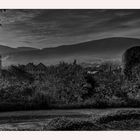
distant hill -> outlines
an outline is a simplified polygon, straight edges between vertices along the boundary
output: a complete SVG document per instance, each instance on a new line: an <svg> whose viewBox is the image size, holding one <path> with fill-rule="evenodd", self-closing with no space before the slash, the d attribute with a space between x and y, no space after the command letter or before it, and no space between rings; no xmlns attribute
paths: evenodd
<svg viewBox="0 0 140 140"><path fill-rule="evenodd" d="M6 53L6 55L12 53L20 52L23 51L21 52L25 51L38 50L36 48L28 47L22 47L14 48L2 45L0 45L0 53L1 55L5 55Z"/></svg>
<svg viewBox="0 0 140 140"><path fill-rule="evenodd" d="M72 62L75 58L79 62L89 62L87 63L101 62L107 60L120 60L123 52L130 47L138 45L140 46L140 39L128 38L119 37L115 37L113 38L109 38L103 39L80 43L79 44L65 45L53 48L36 49L27 47L19 48L14 49L9 47L5 46L5 48L0 46L0 51L3 56L4 63L5 65L16 64L24 64L30 62L32 62L37 63L42 62L47 65L52 64L56 64L62 61Z"/></svg>
<svg viewBox="0 0 140 140"><path fill-rule="evenodd" d="M15 49L7 46L1 45L0 46L0 54L3 55L5 54L14 52Z"/></svg>
<svg viewBox="0 0 140 140"><path fill-rule="evenodd" d="M19 47L15 49L17 50L16 51L20 52L21 51L27 51L38 50L38 49L30 47Z"/></svg>

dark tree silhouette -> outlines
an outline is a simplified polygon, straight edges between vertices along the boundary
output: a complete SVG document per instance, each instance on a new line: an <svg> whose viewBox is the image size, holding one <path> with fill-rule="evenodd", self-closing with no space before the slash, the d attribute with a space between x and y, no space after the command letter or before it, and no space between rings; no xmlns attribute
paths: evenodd
<svg viewBox="0 0 140 140"><path fill-rule="evenodd" d="M127 49L123 55L122 61L123 63L123 70L126 77L130 80L131 80L132 76L132 71L133 67L138 66L136 65L140 64L140 46L137 46L130 48L128 50Z"/></svg>

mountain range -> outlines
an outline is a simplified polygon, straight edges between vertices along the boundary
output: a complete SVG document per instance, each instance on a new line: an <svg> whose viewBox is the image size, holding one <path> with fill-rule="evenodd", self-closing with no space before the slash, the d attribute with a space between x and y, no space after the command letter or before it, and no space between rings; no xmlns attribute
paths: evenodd
<svg viewBox="0 0 140 140"><path fill-rule="evenodd" d="M99 63L103 61L110 60L116 61L120 61L122 56L123 52L127 49L134 46L140 46L140 39L130 38L118 37L114 37L112 38L108 38L97 40L90 41L77 44L58 46L60 47L47 48L39 49L28 47L22 47L14 48L6 46L0 45L0 53L2 56L2 62L4 66L21 64L25 64L31 62L38 63L42 62L46 65L55 64L59 63L61 61L71 62L75 59L80 63L93 63L97 62Z"/></svg>

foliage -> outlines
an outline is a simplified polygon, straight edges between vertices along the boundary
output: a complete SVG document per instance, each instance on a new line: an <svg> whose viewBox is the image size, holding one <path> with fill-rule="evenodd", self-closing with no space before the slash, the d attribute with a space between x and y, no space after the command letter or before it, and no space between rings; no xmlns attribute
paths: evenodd
<svg viewBox="0 0 140 140"><path fill-rule="evenodd" d="M104 113L104 114L98 116L94 116L87 119L82 119L78 118L78 119L63 117L60 118L60 117L52 119L45 125L44 124L43 130L139 130L140 128L140 121L139 123L140 117L140 111L138 110L119 110L117 111L112 111L108 113Z"/></svg>
<svg viewBox="0 0 140 140"><path fill-rule="evenodd" d="M0 80L0 110L6 109L10 110L23 109L35 109L58 108L72 108L99 107L103 108L108 107L117 107L136 106L140 106L140 79L139 66L135 67L132 72L133 72L133 79L130 81L127 80L123 74L120 65L109 63L105 63L101 64L98 68L93 68L93 72L96 69L97 72L93 74L88 72L92 68L84 68L76 63L76 61L73 63L67 64L69 63L60 62L60 64L53 66L48 66L46 73L38 75L37 79L34 75L28 73L23 69L23 65L16 66L12 66L7 69L2 71L2 76Z"/></svg>
<svg viewBox="0 0 140 140"><path fill-rule="evenodd" d="M37 79L32 75L24 71L21 66L12 66L7 69L9 70L3 70L2 75L0 82L0 99L1 103L0 104L3 108L4 104L6 107L8 103L14 105L10 106L15 110L19 108L24 109L32 109L37 108L35 109L44 108L49 108L55 104L65 105L72 104L72 106L75 104L82 104L84 101L92 96L92 91L94 88L94 80L87 78L84 68L83 68L74 61L74 63L70 64L62 62L59 65L46 67L48 68L45 74L41 74ZM18 107L12 107L16 106ZM91 86L86 86L89 85ZM6 110L7 106L5 109Z"/></svg>
<svg viewBox="0 0 140 140"><path fill-rule="evenodd" d="M72 130L70 131L75 130L101 130L103 129L99 126L95 124L90 120L73 119L72 119L64 117L57 117L59 118L52 119L48 124L43 127L43 130L61 130L59 131L66 130L64 131L70 130L68 131Z"/></svg>

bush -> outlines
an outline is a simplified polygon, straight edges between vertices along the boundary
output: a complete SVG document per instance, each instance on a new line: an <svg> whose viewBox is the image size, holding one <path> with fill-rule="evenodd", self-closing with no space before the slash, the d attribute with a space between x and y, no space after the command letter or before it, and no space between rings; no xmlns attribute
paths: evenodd
<svg viewBox="0 0 140 140"><path fill-rule="evenodd" d="M98 108L115 107L140 106L140 82L139 75L138 71L139 67L134 68L132 74L134 75L132 80L128 81L124 76L119 65L117 65L110 63L105 63L101 64L98 68L95 68L97 73L92 74L88 73L88 68L84 68L75 62L70 64L62 62L60 64L53 66L48 66L45 74L41 74L37 79L30 74L22 70L20 66L13 66L7 70L4 70L2 77L0 80L0 99L1 109L4 105L11 104L11 107L15 106L15 108L28 109L36 109L59 108L86 108L90 107L90 108L94 107ZM90 67L89 70L93 70Z"/></svg>
<svg viewBox="0 0 140 140"><path fill-rule="evenodd" d="M119 110L117 111L111 111L111 114L110 112L106 112L106 113L99 116L93 116L92 118L84 119L75 118L75 119L64 117L60 117L52 119L45 125L44 126L42 130L66 130L64 131L71 130L108 130L139 130L140 126L140 121L139 123L140 117L140 111L136 110Z"/></svg>
<svg viewBox="0 0 140 140"><path fill-rule="evenodd" d="M25 72L19 67L15 66L11 66L7 71L5 70L3 76L0 81L0 100L1 104L4 104L1 106L8 104L8 102L12 104L12 108L17 105L19 106L14 108L29 109L35 108L38 109L44 109L59 105L60 106L76 106L77 103L79 107L81 106L85 106L81 104L83 104L85 100L91 98L94 90L94 83L93 76L91 79L88 75L88 79L86 76L85 69L83 68L75 62L75 63L70 64L64 63L60 63L59 65L53 66L48 67L46 73L39 76L37 80L34 79L32 82L30 78L31 75ZM85 85L89 85L89 87L87 86Z"/></svg>
<svg viewBox="0 0 140 140"><path fill-rule="evenodd" d="M80 103L84 102L84 100L89 98L92 96L93 92L89 92L89 88L85 85L89 84L94 91L94 88L92 84L92 83L87 82L87 78L85 76L85 70L80 65L74 64L60 63L58 66L54 67L53 68L53 74L51 71L49 75L47 74L43 81L44 81L44 85L48 85L48 87L47 92L51 95L52 95L55 100L59 102L62 102L63 104ZM51 69L51 68L52 67L48 68Z"/></svg>
<svg viewBox="0 0 140 140"><path fill-rule="evenodd" d="M67 131L70 130L68 131L72 130L70 131L77 130L101 130L101 127L100 127L92 122L92 121L87 120L73 119L62 117L60 118L56 118L51 120L47 125L43 127L43 130L61 130L59 131L63 130Z"/></svg>

